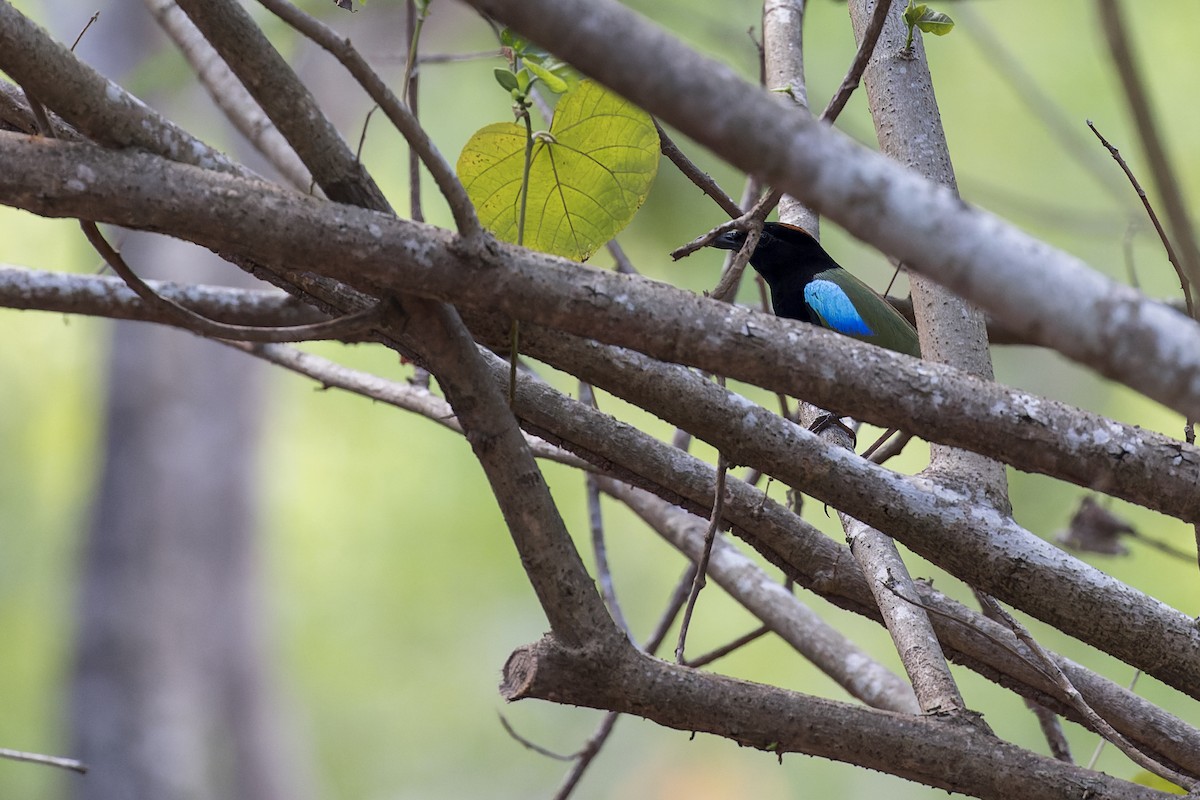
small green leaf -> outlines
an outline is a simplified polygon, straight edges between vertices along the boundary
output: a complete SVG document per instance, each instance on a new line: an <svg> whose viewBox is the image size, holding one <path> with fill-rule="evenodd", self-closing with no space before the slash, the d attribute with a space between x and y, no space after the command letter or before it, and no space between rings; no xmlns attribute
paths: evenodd
<svg viewBox="0 0 1200 800"><path fill-rule="evenodd" d="M916 22L916 26L923 32L941 36L948 34L953 28L955 23L949 16L943 13L929 10L926 10L920 19Z"/></svg>
<svg viewBox="0 0 1200 800"><path fill-rule="evenodd" d="M903 18L908 30L904 51L911 49L914 27L924 32L942 36L950 32L954 26L953 20L946 14L929 9L927 4L916 4L913 0L909 0L903 14Z"/></svg>
<svg viewBox="0 0 1200 800"><path fill-rule="evenodd" d="M497 81L501 87L510 92L518 88L518 84L516 76L509 70L500 68L496 68L493 73Z"/></svg>
<svg viewBox="0 0 1200 800"><path fill-rule="evenodd" d="M584 80L560 98L549 133L535 135L527 191L525 230L522 240L527 247L584 261L628 224L645 199L658 169L660 142L650 115L596 84ZM471 137L458 159L457 171L484 225L503 241L517 242L526 129L514 123L498 123L484 127Z"/></svg>
<svg viewBox="0 0 1200 800"><path fill-rule="evenodd" d="M549 69L542 65L530 60L525 62L525 67L538 78L540 79L549 91L559 94L566 92L568 88L567 82Z"/></svg>
<svg viewBox="0 0 1200 800"><path fill-rule="evenodd" d="M910 29L920 21L922 17L928 10L927 4L915 4L910 0L910 1L904 12L903 17L904 22Z"/></svg>
<svg viewBox="0 0 1200 800"><path fill-rule="evenodd" d="M531 74L527 67L522 67L516 74L517 83L521 94L526 94L530 85L532 82Z"/></svg>

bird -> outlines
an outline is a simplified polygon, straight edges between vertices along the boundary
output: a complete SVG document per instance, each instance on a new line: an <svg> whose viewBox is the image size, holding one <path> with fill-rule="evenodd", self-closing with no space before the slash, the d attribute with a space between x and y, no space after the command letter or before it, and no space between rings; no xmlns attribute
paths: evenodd
<svg viewBox="0 0 1200 800"><path fill-rule="evenodd" d="M856 339L919 358L920 348L916 330L887 300L838 264L807 231L798 226L776 222L765 222L759 241L748 262L768 284L775 315L816 325ZM710 245L714 248L737 251L746 243L747 233L738 229L717 236Z"/></svg>

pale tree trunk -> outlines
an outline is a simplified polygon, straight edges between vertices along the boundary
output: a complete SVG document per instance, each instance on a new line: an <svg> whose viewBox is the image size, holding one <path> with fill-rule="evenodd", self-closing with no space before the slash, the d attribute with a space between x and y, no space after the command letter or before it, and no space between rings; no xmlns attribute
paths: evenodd
<svg viewBox="0 0 1200 800"><path fill-rule="evenodd" d="M82 566L75 667L71 699L73 750L92 768L87 778L74 784L79 800L203 798L303 798L302 784L286 753L284 730L266 659L256 501L256 447L261 425L261 372L240 355L177 330L122 322L115 324L108 375L103 456ZM131 233L116 241L133 265L151 276L222 283L239 276L201 249L160 237ZM88 36L103 36L104 68L122 72L132 67L120 55L154 53L158 35L141 2L112 2Z"/></svg>

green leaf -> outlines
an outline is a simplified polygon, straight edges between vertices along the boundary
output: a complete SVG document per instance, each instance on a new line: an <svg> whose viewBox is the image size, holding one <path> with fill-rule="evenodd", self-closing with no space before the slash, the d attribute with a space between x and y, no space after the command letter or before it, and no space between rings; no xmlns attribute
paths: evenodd
<svg viewBox="0 0 1200 800"><path fill-rule="evenodd" d="M527 247L583 261L626 226L646 198L658 168L660 143L654 124L646 113L591 81L582 81L560 99L549 133L535 136L530 169L523 244ZM512 123L498 123L484 127L473 135L458 158L457 172L477 210L481 222L502 240L516 243L526 139L525 127Z"/></svg>
<svg viewBox="0 0 1200 800"><path fill-rule="evenodd" d="M949 16L943 13L926 9L919 19L915 23L920 30L926 33L931 33L940 36L945 35L951 31L955 24Z"/></svg>
<svg viewBox="0 0 1200 800"><path fill-rule="evenodd" d="M531 73L541 80L548 90L557 94L565 93L568 88L567 82L549 69L533 61L526 61L525 66Z"/></svg>
<svg viewBox="0 0 1200 800"><path fill-rule="evenodd" d="M923 15L928 12L928 6L924 4L915 5L911 0L905 10L903 15L903 19L909 30L920 21Z"/></svg>
<svg viewBox="0 0 1200 800"><path fill-rule="evenodd" d="M501 87L510 92L518 88L518 84L516 76L510 70L499 68L494 69L494 76Z"/></svg>

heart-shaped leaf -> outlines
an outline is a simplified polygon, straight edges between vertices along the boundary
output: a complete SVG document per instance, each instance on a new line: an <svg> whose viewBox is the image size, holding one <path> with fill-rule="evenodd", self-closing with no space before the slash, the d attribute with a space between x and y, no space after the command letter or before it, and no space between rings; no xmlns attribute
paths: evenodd
<svg viewBox="0 0 1200 800"><path fill-rule="evenodd" d="M527 247L583 261L626 226L646 198L657 171L660 144L651 117L622 98L589 81L582 81L560 98L549 133L535 135L528 181L523 243ZM502 240L517 243L526 138L525 128L512 122L486 125L472 136L459 158L457 172L476 208L481 222Z"/></svg>

